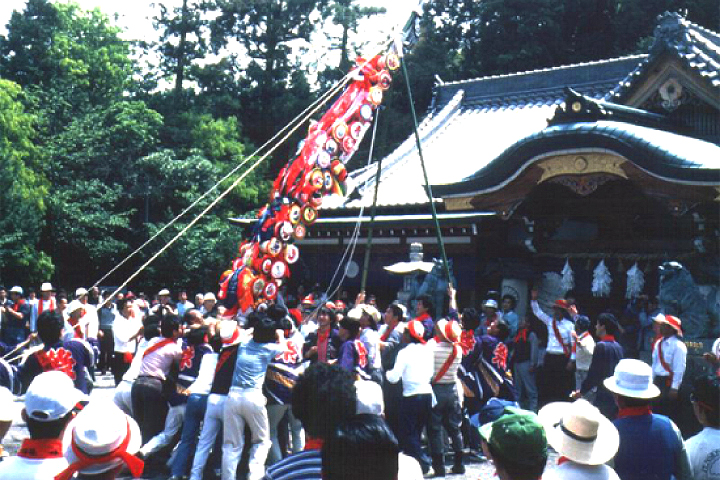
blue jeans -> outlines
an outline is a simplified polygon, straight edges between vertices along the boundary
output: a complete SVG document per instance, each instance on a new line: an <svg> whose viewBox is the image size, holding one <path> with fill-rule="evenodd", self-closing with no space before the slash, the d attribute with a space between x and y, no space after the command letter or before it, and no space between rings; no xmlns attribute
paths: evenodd
<svg viewBox="0 0 720 480"><path fill-rule="evenodd" d="M208 395L195 394L191 394L188 399L186 408L185 417L180 443L178 445L171 468L171 474L174 476L183 476L188 474L189 461L196 448L201 424L205 415Z"/></svg>

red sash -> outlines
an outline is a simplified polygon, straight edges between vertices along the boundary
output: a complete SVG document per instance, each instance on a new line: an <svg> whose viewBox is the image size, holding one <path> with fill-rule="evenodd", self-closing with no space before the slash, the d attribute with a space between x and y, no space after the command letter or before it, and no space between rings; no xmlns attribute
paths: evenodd
<svg viewBox="0 0 720 480"><path fill-rule="evenodd" d="M666 381L666 386L670 387L672 384L674 373L671 368L667 363L664 358L662 347L662 341L664 340L663 336L656 341L656 345L658 350L658 358L662 367L669 375Z"/></svg>
<svg viewBox="0 0 720 480"><path fill-rule="evenodd" d="M44 309L44 302L45 302L41 297L38 302L38 316L43 313ZM47 301L51 303L50 304L48 310L52 311L56 309L55 299L52 297Z"/></svg>
<svg viewBox="0 0 720 480"><path fill-rule="evenodd" d="M589 332L585 332L579 337L578 337L574 334L575 341L573 342L572 349L572 353L576 353L577 349L577 343L581 340L585 338L590 335Z"/></svg>
<svg viewBox="0 0 720 480"><path fill-rule="evenodd" d="M459 353L460 346L454 343L452 350L449 356L444 363L441 368L436 375L432 382L434 384L440 381L444 376L452 365Z"/></svg>
<svg viewBox="0 0 720 480"><path fill-rule="evenodd" d="M215 372L217 375L217 373L225 362L226 362L233 352L233 350L229 349L225 349L227 350L222 351L220 355L216 366Z"/></svg>
<svg viewBox="0 0 720 480"><path fill-rule="evenodd" d="M354 344L358 357L358 365L363 369L367 367L368 361L368 352L363 342L359 340L354 340Z"/></svg>
<svg viewBox="0 0 720 480"><path fill-rule="evenodd" d="M22 298L12 306L13 311L18 312L19 308L25 303L25 299L22 299Z"/></svg>
<svg viewBox="0 0 720 480"><path fill-rule="evenodd" d="M606 341L615 342L616 340L614 336L612 335L606 335L600 339L602 340L600 341Z"/></svg>
<svg viewBox="0 0 720 480"><path fill-rule="evenodd" d="M83 338L82 326L79 322L79 320L75 320L71 318L68 318L68 324L69 324L73 327L74 333L74 337L82 339Z"/></svg>
<svg viewBox="0 0 720 480"><path fill-rule="evenodd" d="M559 344L562 346L565 357L570 355L570 349L563 341L557 325L557 320L553 319L552 325L555 337Z"/></svg>
<svg viewBox="0 0 720 480"><path fill-rule="evenodd" d="M385 331L381 337L381 341L385 342L389 338L390 334L394 331L395 327L394 325L392 328L388 327Z"/></svg>
<svg viewBox="0 0 720 480"><path fill-rule="evenodd" d="M168 338L166 339L161 341L149 347L145 350L143 354L143 358L147 357L148 355L165 346L172 343L175 343L175 340L172 338Z"/></svg>

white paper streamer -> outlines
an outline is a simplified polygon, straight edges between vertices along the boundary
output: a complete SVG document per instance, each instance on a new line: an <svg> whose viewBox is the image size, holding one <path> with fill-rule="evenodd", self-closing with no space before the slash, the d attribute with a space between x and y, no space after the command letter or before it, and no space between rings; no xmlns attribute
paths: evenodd
<svg viewBox="0 0 720 480"><path fill-rule="evenodd" d="M569 263L569 260L567 260L562 270L562 278L561 283L562 289L566 292L572 290L575 286L574 273Z"/></svg>
<svg viewBox="0 0 720 480"><path fill-rule="evenodd" d="M595 297L609 297L611 286L612 281L609 269L605 266L604 260L601 260L597 267L595 268L593 273L592 292Z"/></svg>
<svg viewBox="0 0 720 480"><path fill-rule="evenodd" d="M644 287L644 274L636 262L627 272L627 281L626 298L629 299L637 298L642 292Z"/></svg>

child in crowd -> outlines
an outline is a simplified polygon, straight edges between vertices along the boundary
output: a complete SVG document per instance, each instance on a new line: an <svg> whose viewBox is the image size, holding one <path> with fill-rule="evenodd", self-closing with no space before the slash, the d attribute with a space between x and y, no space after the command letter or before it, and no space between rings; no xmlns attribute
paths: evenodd
<svg viewBox="0 0 720 480"><path fill-rule="evenodd" d="M595 346L595 342L589 330L590 326L590 321L588 317L580 314L576 319L575 324L575 330L573 336L573 349L576 356L575 389L579 390L587 377L591 362Z"/></svg>

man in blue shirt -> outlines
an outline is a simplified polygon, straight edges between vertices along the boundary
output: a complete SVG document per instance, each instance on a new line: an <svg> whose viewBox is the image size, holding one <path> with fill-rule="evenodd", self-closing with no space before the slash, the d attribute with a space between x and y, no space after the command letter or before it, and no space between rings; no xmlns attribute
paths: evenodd
<svg viewBox="0 0 720 480"><path fill-rule="evenodd" d="M613 376L604 380L603 385L614 394L619 410L617 418L614 422L620 437L620 446L614 460L614 467L619 477L625 480L688 480L692 478L688 457L682 437L678 428L668 417L652 413L651 403L661 392L652 382L652 371L650 366L637 359L622 359L617 365Z"/></svg>
<svg viewBox="0 0 720 480"><path fill-rule="evenodd" d="M231 387L224 409L224 431L222 469L222 480L235 480L237 467L243 449L245 424L249 425L252 435L252 447L250 451L248 480L260 480L264 474L264 466L271 444L266 406L266 399L262 391L268 365L274 357L284 351L284 346L275 342L284 340L281 330L276 330L276 322L265 316L257 318L248 318L248 323L254 325L253 338L238 345L237 359Z"/></svg>

